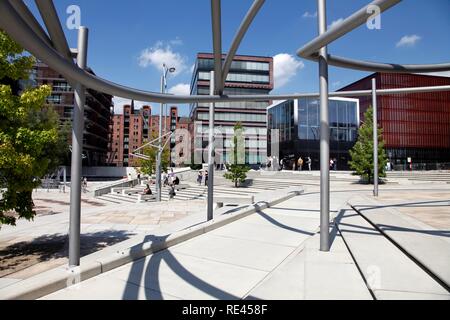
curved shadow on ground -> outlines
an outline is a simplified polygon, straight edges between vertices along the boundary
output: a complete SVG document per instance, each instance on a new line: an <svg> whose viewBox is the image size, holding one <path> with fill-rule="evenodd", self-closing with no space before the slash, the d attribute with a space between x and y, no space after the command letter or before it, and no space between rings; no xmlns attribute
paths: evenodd
<svg viewBox="0 0 450 320"><path fill-rule="evenodd" d="M239 299L239 297L224 291L210 284L196 276L184 267L175 257L170 250L166 249L133 262L130 271L125 289L122 298L128 300L134 300L138 299L142 280L144 280L145 294L146 299L151 300L164 300L163 293L160 283L160 268L163 261L179 278L201 291L206 293L211 296L218 299ZM148 236L142 244L148 241L156 241L160 242L165 240L168 236L162 237ZM166 293L169 295L176 296L172 294Z"/></svg>
<svg viewBox="0 0 450 320"><path fill-rule="evenodd" d="M278 227L291 231L311 236L315 234L314 232L310 232L306 231L291 227L282 223L281 223L272 217L265 213L261 211L257 211L257 214L265 219L269 222Z"/></svg>
<svg viewBox="0 0 450 320"><path fill-rule="evenodd" d="M151 257L145 269L145 283L155 285L150 289L157 291L152 297L146 294L146 298L151 299L163 299L162 293L159 280L159 269L163 260L175 274L190 285L215 298L224 300L239 299L239 297L235 296L216 287L199 278L184 267L169 250L165 250L152 256Z"/></svg>

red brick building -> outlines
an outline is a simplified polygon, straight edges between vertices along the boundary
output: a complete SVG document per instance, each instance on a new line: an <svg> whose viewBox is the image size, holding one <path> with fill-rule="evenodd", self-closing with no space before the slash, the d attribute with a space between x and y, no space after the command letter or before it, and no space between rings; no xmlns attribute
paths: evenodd
<svg viewBox="0 0 450 320"><path fill-rule="evenodd" d="M112 96L90 89L86 89L86 98L84 120L85 126L83 140L83 165L88 166L101 166L106 165L107 161L110 123L112 114ZM52 105L59 116L61 124L67 121L72 121L74 102L74 91L64 77L44 63L38 61L33 68L33 73L31 78L38 86L46 84L52 87L51 95L47 99L47 104ZM68 146L71 146L71 135L68 139ZM95 73L89 69L88 71L93 74Z"/></svg>
<svg viewBox="0 0 450 320"><path fill-rule="evenodd" d="M413 164L418 163L428 164L450 162L450 91L441 92L404 94L377 96L379 125L383 128L384 139L386 143L386 151L393 164L406 165L407 159L411 158ZM412 74L375 73L343 88L338 91L366 90L371 88L371 79L375 77L378 89L450 85L450 78L446 77ZM355 97L360 99L360 119L364 121L363 114L372 103L371 97Z"/></svg>
<svg viewBox="0 0 450 320"><path fill-rule="evenodd" d="M158 137L159 131L159 115L152 115L152 110L151 106L144 106L140 109L135 109L133 104L123 106L123 113L113 115L112 119L108 158L111 165L118 166L133 166L137 165L137 158L129 155L154 137ZM171 106L169 116L163 118L163 133L177 129L179 122L184 123L178 115L178 110L176 106ZM172 141L170 146L175 147L175 140Z"/></svg>

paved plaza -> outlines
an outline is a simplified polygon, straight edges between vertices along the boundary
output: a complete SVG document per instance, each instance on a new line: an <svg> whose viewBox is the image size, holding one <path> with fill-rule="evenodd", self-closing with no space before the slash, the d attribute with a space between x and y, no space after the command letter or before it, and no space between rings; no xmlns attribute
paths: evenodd
<svg viewBox="0 0 450 320"><path fill-rule="evenodd" d="M305 192L220 227L108 271L68 288L46 295L41 299L450 299L449 290L450 276L446 267L450 262L450 185L446 181L413 183L409 180L392 178L380 186L380 196L374 200L370 185L359 184L357 178L345 173L333 173L331 183L331 252L319 252L319 173L280 172L274 175L251 173L247 187L236 190L218 177L217 193L255 194L255 201L270 201L270 197L302 185ZM102 257L124 248L145 243L150 234L169 235L203 223L205 219L205 198L193 199L204 188L194 184L184 192L193 198L160 203L113 203L84 194L82 229L82 252L87 262L91 257ZM25 241L40 242L43 246L48 244L43 235L67 234L67 212L38 216L35 222L21 222L16 229L4 228L0 236L2 248ZM30 266L22 265L23 269L0 277L1 292L21 283L22 279L31 279L41 272L68 263L62 247L59 254L51 255L43 262L31 259ZM52 192L39 191L34 198L44 201L52 196ZM226 216L231 207L216 211L216 216ZM54 198L64 198L64 194L53 192Z"/></svg>

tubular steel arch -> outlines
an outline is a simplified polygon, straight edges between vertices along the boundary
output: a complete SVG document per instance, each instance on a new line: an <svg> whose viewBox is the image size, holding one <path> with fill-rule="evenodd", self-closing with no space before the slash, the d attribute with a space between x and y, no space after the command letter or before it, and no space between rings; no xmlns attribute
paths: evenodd
<svg viewBox="0 0 450 320"><path fill-rule="evenodd" d="M359 10L339 24L314 39L298 50L297 55L303 58L314 61L318 61L318 51L325 46L365 23L371 18L372 14L371 8L375 6L380 9L380 14L402 1L400 0L376 0ZM328 54L327 59L329 65L365 71L399 73L404 72L411 73L448 71L450 68L450 63L418 65L406 65L390 63L382 63L359 60L336 56Z"/></svg>
<svg viewBox="0 0 450 320"><path fill-rule="evenodd" d="M91 74L77 67L70 58L67 44L51 0L36 0L42 13L46 25L49 29L51 40L21 0L5 0L0 2L0 27L4 30L27 50L69 79L82 83L84 86L113 95L136 100L165 103L191 103L202 102L206 103L217 102L277 100L296 98L303 94L226 96L217 94L212 96L190 95L177 95L156 93L127 87L114 83ZM300 57L314 61L318 60L318 50L364 23L371 16L366 9L370 6L378 6L382 13L402 0L376 0L371 3L346 19L342 23L319 36L297 51ZM367 71L386 72L434 72L450 70L450 63L422 65L407 65L370 62L339 57L328 54L328 64L336 66ZM223 84L239 45L253 19L263 4L265 0L255 0L240 27L234 39L223 68L217 68L222 76L216 86L216 93L221 91ZM213 23L220 24L220 6L216 6ZM221 60L217 61L221 53L215 55L215 65L221 66ZM220 31L220 27L215 27L214 34ZM216 36L218 49L220 37ZM221 2L218 0L212 0L212 4ZM367 95L372 94L367 89Z"/></svg>
<svg viewBox="0 0 450 320"><path fill-rule="evenodd" d="M69 57L67 42L64 36L51 0L36 0L43 14L43 18L50 30L51 40L21 0L5 0L0 2L0 27L26 49L38 58L69 79L81 83L85 86L105 93L130 99L152 102L167 103L179 103L253 101L276 100L298 98L304 94L264 95L233 95L227 96L218 94L209 96L195 95L180 95L164 94L131 88L120 85L91 74L77 67ZM345 20L339 25L327 31L297 51L298 56L314 61L318 60L317 52L320 47L328 44L362 24L371 16L366 9L371 5L379 6L381 13L402 0L377 0L360 10ZM423 65L406 65L369 62L339 57L328 54L328 64L336 66L368 71L395 72L433 72L450 70L450 63ZM220 90L239 45L253 19L263 4L264 0L255 0L237 32L222 70L219 84L216 83L216 93ZM215 59L215 65L221 66L221 60ZM220 18L220 13L215 9L215 16ZM363 94L371 95L370 90L366 90ZM216 27L214 33L220 32L220 28ZM221 23L215 18L212 23ZM221 1L212 0L212 4ZM222 54L215 54L216 58ZM217 35L215 39L221 39Z"/></svg>
<svg viewBox="0 0 450 320"><path fill-rule="evenodd" d="M450 86L391 89L338 92L328 93L328 65L365 71L386 72L437 72L450 70L450 63L417 65L371 62L336 56L327 53L327 45L365 23L372 15L370 8L377 7L381 13L398 4L402 0L376 0L359 10L331 29L326 31L326 19L325 0L318 0L318 19L320 23L320 35L298 50L297 56L320 63L320 71L321 93L300 93L280 95L223 95L224 84L232 63L240 44L252 22L264 3L264 0L255 0L240 25L223 64L222 61L221 17L220 0L211 0L211 16L213 36L214 64L214 85L209 96L197 95L174 95L140 90L123 86L90 74L75 64L52 0L35 0L47 30L46 32L22 0L0 0L0 28L4 30L24 48L65 77L69 82L112 95L135 100L160 103L205 103L247 101L260 101L294 99L304 97L321 97L321 111L327 112L328 100L323 97L348 96L361 96L425 92L448 91ZM322 185L329 185L329 171L326 157L330 154L325 136L321 142L321 231L328 234L329 212L329 188L322 189ZM81 198L71 199L71 216L80 214L79 203ZM329 251L328 236L321 237L321 250ZM325 132L329 122L325 118L321 123L321 131ZM72 176L80 179L80 170L73 172ZM71 254L71 259L75 261L80 258ZM77 201L78 208L72 206ZM214 185L211 178L211 190ZM214 107L212 103L211 108L213 114ZM210 142L215 138L210 136ZM213 116L210 121L214 123Z"/></svg>

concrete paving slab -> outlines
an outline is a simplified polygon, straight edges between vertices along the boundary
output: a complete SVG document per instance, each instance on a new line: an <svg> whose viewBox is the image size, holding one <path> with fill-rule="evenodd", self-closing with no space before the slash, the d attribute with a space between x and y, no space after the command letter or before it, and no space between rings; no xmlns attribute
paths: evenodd
<svg viewBox="0 0 450 320"><path fill-rule="evenodd" d="M413 218L405 216L392 207L387 207L377 203L373 200L360 197L350 201L359 212L373 223L384 233L437 276L450 287L450 242L440 239L445 234L450 234L450 231L432 230L425 228L423 223L415 222Z"/></svg>
<svg viewBox="0 0 450 320"><path fill-rule="evenodd" d="M0 278L0 288L3 288L13 284L19 281L21 281L21 279L9 278L8 278L2 277L4 278Z"/></svg>
<svg viewBox="0 0 450 320"><path fill-rule="evenodd" d="M267 273L267 272L242 267L208 260L173 252L170 250L166 250L115 270L111 271L110 276L126 281L130 283L185 299L239 299L260 281ZM132 296L135 287L125 289L126 294Z"/></svg>
<svg viewBox="0 0 450 320"><path fill-rule="evenodd" d="M375 290L378 299L383 300L450 300L450 295L443 295L424 293L397 291Z"/></svg>
<svg viewBox="0 0 450 320"><path fill-rule="evenodd" d="M322 263L315 263L311 262L306 264L305 273L306 291L305 298L307 300L315 300L319 299L324 300L373 300L359 273L355 265L353 264L332 263L328 262Z"/></svg>
<svg viewBox="0 0 450 320"><path fill-rule="evenodd" d="M289 216L305 218L316 219L320 219L320 210L317 210L317 208L305 208L304 206L296 205L292 205L291 208L285 208L284 205L282 209L280 206L275 206L271 208L266 209L265 212L268 214L277 214L281 216Z"/></svg>
<svg viewBox="0 0 450 320"><path fill-rule="evenodd" d="M339 228L356 261L368 282L371 284L371 288L383 290L396 291L417 292L435 294L447 294L447 291L416 264L404 254L380 233L373 228L366 220L360 216L355 214L354 210L346 210L339 222Z"/></svg>
<svg viewBox="0 0 450 320"><path fill-rule="evenodd" d="M241 240L248 240L257 241L261 243L276 244L276 245L285 246L296 247L302 243L306 239L314 234L313 232L286 226L281 227L275 223L272 225L260 225L237 222L212 231L211 234L225 237L229 237Z"/></svg>
<svg viewBox="0 0 450 320"><path fill-rule="evenodd" d="M269 271L273 269L295 249L288 246L282 246L265 242L262 242L237 238L226 237L215 235L211 233L195 238L173 247L172 251L178 253L221 262L250 268L265 271Z"/></svg>
<svg viewBox="0 0 450 320"><path fill-rule="evenodd" d="M179 298L171 295L139 286L105 274L101 276L84 281L79 284L59 291L42 298L39 300L137 300L179 300Z"/></svg>
<svg viewBox="0 0 450 320"><path fill-rule="evenodd" d="M278 268L265 279L253 290L249 294L247 299L299 300L310 299L356 299L361 300L366 299L371 300L371 296L348 251L341 251L342 245L337 245L337 243L344 243L340 237L336 237L334 241L336 245L328 252L318 252L316 248L319 246L320 236L318 233L317 235L307 240L304 248L295 252Z"/></svg>
<svg viewBox="0 0 450 320"><path fill-rule="evenodd" d="M304 217L299 215L297 216L278 214L278 211L266 209L262 212L258 212L255 214L245 218L241 220L241 223L246 223L258 225L272 226L273 225L281 227L279 228L285 227L307 231L315 231L319 226L320 222L319 217Z"/></svg>
<svg viewBox="0 0 450 320"><path fill-rule="evenodd" d="M305 300L305 264L304 255L302 255L300 251L285 264L281 266L261 281L256 287L251 290L245 298L247 300Z"/></svg>

